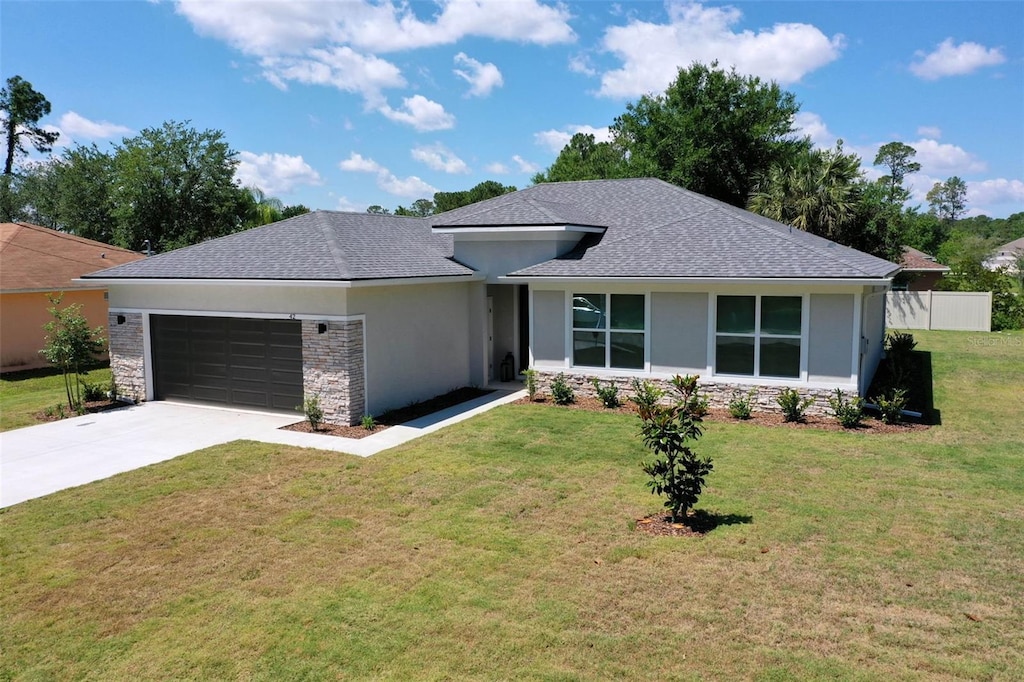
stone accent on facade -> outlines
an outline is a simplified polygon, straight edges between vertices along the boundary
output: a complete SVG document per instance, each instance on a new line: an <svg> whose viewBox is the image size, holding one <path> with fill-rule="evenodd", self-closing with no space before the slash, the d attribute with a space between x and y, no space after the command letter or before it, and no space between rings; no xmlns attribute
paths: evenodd
<svg viewBox="0 0 1024 682"><path fill-rule="evenodd" d="M317 396L324 413L324 422L341 425L353 425L359 423L365 412L365 382L363 324L361 320L325 323L314 320L302 320L303 388L305 396ZM321 324L327 324L327 329L323 334L318 331Z"/></svg>
<svg viewBox="0 0 1024 682"><path fill-rule="evenodd" d="M108 320L110 368L120 396L140 402L146 399L146 389L143 313L123 313L109 312ZM124 317L125 322L118 324L118 316Z"/></svg>
<svg viewBox="0 0 1024 682"><path fill-rule="evenodd" d="M710 408L727 408L736 391L745 396L750 390L757 390L751 406L754 411L771 412L782 412L776 400L785 386L755 386L747 384L700 380L698 393L708 399ZM830 415L828 399L834 395L834 389L812 388L801 386L793 386L802 397L811 397L815 401L805 410L808 415ZM597 397L596 391L591 381L593 376L569 371L562 371L563 378L578 396ZM624 400L633 394L631 387L632 376L600 376L601 385L606 385L610 381L614 381L619 388L619 395ZM538 372L538 392L543 395L551 395L550 387L552 380L561 372L545 370ZM668 379L646 378L652 383L662 388L666 393L665 401L677 393Z"/></svg>

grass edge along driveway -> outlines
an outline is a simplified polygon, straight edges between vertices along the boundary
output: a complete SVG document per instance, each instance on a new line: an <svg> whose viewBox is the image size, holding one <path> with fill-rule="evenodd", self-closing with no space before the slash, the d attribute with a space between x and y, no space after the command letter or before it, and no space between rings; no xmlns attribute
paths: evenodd
<svg viewBox="0 0 1024 682"><path fill-rule="evenodd" d="M716 460L700 508L736 519L700 539L652 538L634 531L633 521L657 509L637 464L642 454L635 417L509 405L370 459L250 442L233 442L3 511L0 678L507 679L1013 679L1024 667L1024 519L1020 424L1024 422L1024 334L915 333L921 349L931 353L942 425L926 431L882 436L711 423L698 449Z"/></svg>

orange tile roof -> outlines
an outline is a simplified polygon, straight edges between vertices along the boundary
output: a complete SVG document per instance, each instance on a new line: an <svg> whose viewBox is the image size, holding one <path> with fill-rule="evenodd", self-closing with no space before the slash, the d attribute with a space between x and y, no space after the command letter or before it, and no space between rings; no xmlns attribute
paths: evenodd
<svg viewBox="0 0 1024 682"><path fill-rule="evenodd" d="M917 271L925 271L948 272L951 268L940 263L936 262L935 258L914 248L905 246L901 263L903 270L912 272Z"/></svg>
<svg viewBox="0 0 1024 682"><path fill-rule="evenodd" d="M86 284L71 282L82 275L144 258L142 254L38 226L24 223L0 223L0 291L46 290L51 291L91 288Z"/></svg>

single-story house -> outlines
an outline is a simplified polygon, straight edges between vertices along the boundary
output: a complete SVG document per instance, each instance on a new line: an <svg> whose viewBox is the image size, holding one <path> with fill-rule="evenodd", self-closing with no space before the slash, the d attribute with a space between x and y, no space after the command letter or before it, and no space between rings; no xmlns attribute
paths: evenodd
<svg viewBox="0 0 1024 682"><path fill-rule="evenodd" d="M1024 237L1022 237L997 247L991 258L986 260L985 267L991 270L995 270L1001 267L1005 267L1009 273L1014 274L1017 272L1018 264L1018 260L1024 253Z"/></svg>
<svg viewBox="0 0 1024 682"><path fill-rule="evenodd" d="M765 403L783 387L793 387L823 404L835 387L853 394L866 391L882 353L885 295L899 266L653 178L542 184L427 218L318 211L89 275L84 279L109 287L112 366L122 390L143 399L173 398L278 410L293 410L305 395L318 395L330 422L347 423L466 385L486 386L500 377L499 366L511 354L515 372L532 366L546 382L561 372L584 391L591 376L624 383L635 377L664 382L675 374L699 374L713 403L727 403L733 391L758 387Z"/></svg>
<svg viewBox="0 0 1024 682"><path fill-rule="evenodd" d="M901 271L895 278L893 284L893 290L911 291L927 291L936 289L939 282L951 270L948 266L938 263L935 257L908 246L904 246L901 261Z"/></svg>
<svg viewBox="0 0 1024 682"><path fill-rule="evenodd" d="M51 320L49 295L63 292L62 307L71 304L82 304L82 312L91 327L106 326L108 310L105 286L98 282L79 280L81 276L99 269L145 258L140 254L36 225L21 223L1 223L0 228L0 357L0 371L28 369L46 366L48 362L38 353L45 343L44 325Z"/></svg>

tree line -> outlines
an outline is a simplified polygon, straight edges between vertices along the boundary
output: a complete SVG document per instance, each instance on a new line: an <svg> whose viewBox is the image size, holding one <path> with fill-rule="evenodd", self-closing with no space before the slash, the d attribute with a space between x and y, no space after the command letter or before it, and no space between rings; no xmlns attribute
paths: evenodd
<svg viewBox="0 0 1024 682"><path fill-rule="evenodd" d="M10 77L0 93L0 110L4 111L3 127L7 145L4 172L0 182L0 220L29 222L132 250L149 249L162 252L307 212L305 205L286 206L256 187L242 187L236 180L237 157L220 130L196 130L187 122L169 121L124 139L107 152L94 145L76 144L43 161L25 161L29 147L42 154L50 153L60 134L40 127L39 120L50 113L51 104L21 76Z"/></svg>

